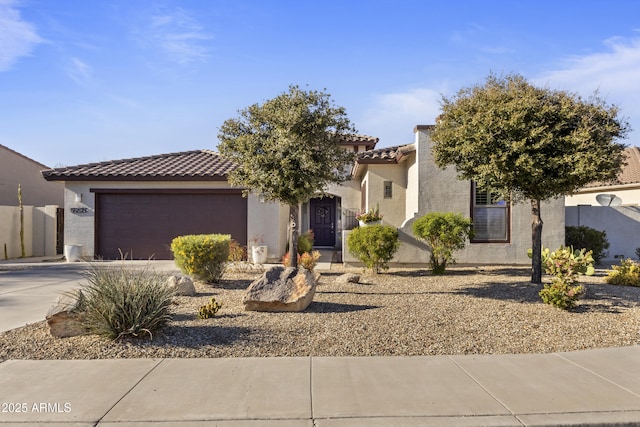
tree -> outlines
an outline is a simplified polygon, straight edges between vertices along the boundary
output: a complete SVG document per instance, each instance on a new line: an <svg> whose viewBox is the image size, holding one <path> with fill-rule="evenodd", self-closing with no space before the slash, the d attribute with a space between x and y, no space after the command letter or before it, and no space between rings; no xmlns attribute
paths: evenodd
<svg viewBox="0 0 640 427"><path fill-rule="evenodd" d="M468 239L473 236L472 221L459 213L447 212L437 212L433 211L417 219L413 224L413 232L415 236L427 242L431 249L430 264L433 274L438 275L444 274L448 263L455 263L453 252L464 248Z"/></svg>
<svg viewBox="0 0 640 427"><path fill-rule="evenodd" d="M356 132L346 115L345 109L335 105L328 93L317 91L307 91L291 85L289 91L261 104L255 104L239 111L239 118L226 120L221 127L218 136L220 143L218 147L221 155L237 164L237 168L229 174L229 182L233 185L246 187L245 195L250 191L267 201L276 201L289 205L289 232L290 252L296 255L299 230L298 218L299 204L307 202L311 197L324 194L327 184L345 182L350 176L349 166L354 160L354 153L341 147L339 142ZM291 260L292 267L297 267L297 257L293 256Z"/></svg>
<svg viewBox="0 0 640 427"><path fill-rule="evenodd" d="M528 83L524 77L514 74L501 78L489 74L484 84L461 89L454 97L442 99L442 113L438 118L431 137L434 142L433 151L436 164L442 168L454 164L460 179L474 180L478 187L500 194L507 200L516 202L530 200L532 216L532 282L541 284L541 241L543 224L540 211L541 201L573 193L590 182L614 182L625 161L623 144L614 141L618 138L624 138L630 129L627 121L618 117L619 108L608 105L595 93L586 100L573 93L536 87Z"/></svg>

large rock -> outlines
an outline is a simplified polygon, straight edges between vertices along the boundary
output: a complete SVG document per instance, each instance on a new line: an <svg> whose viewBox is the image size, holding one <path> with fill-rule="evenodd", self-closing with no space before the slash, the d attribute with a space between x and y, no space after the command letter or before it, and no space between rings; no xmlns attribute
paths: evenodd
<svg viewBox="0 0 640 427"><path fill-rule="evenodd" d="M359 283L360 279L360 275L353 273L344 273L336 278L336 282L340 284L355 283Z"/></svg>
<svg viewBox="0 0 640 427"><path fill-rule="evenodd" d="M243 299L245 310L252 311L260 311L281 312L302 311L306 309L312 301L316 288L317 281L319 276L304 268L297 268L276 266L267 271L250 285Z"/></svg>
<svg viewBox="0 0 640 427"><path fill-rule="evenodd" d="M60 296L55 304L48 311L46 318L51 334L56 337L63 338L87 334L87 330L82 321L82 315L78 310L78 301L77 294L73 295L66 295Z"/></svg>
<svg viewBox="0 0 640 427"><path fill-rule="evenodd" d="M196 290L192 280L188 277L184 276L175 276L173 275L168 277L167 282L168 286L174 290L175 295L186 296L193 296L196 294Z"/></svg>

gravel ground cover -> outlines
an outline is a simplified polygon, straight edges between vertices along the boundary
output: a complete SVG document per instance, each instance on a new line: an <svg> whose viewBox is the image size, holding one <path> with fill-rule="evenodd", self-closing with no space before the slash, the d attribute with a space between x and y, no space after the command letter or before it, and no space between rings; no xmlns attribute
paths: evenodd
<svg viewBox="0 0 640 427"><path fill-rule="evenodd" d="M218 285L196 284L197 297L176 297L173 309L173 320L151 338L113 341L95 335L59 339L51 336L44 321L0 334L0 359L65 359L211 357L334 356L448 355L461 354L543 353L640 344L640 288L612 286L604 282L602 274L581 279L587 290L576 309L567 312L542 303L538 295L541 286L529 283L529 267L453 267L446 276L432 276L427 269L391 269L387 274L363 275L360 283L339 284L336 280L346 269L339 266L322 273L313 304L303 313L264 313L244 311L241 300L246 288L259 273L251 272L227 274ZM214 318L203 320L197 318L198 308L208 302L212 296L224 305ZM358 268L345 271L360 273Z"/></svg>

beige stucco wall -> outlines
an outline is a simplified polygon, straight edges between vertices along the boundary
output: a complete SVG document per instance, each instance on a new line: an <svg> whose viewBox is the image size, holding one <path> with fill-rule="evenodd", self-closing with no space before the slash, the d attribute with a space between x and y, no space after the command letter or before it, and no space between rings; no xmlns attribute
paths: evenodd
<svg viewBox="0 0 640 427"><path fill-rule="evenodd" d="M613 194L619 197L622 201L622 205L627 206L636 206L640 205L640 188L636 188L637 184L626 186L621 186L603 187L593 191L583 192L570 196L565 196L565 206L575 206L582 205L601 206L596 199L596 196L600 194Z"/></svg>
<svg viewBox="0 0 640 427"><path fill-rule="evenodd" d="M383 217L383 223L390 225L399 226L406 220L405 210L406 206L405 202L407 182L407 177L406 170L403 165L371 164L367 166L367 171L365 175L368 185L366 186L367 192L367 210L374 209L378 206ZM384 198L384 181L392 181L392 198Z"/></svg>
<svg viewBox="0 0 640 427"><path fill-rule="evenodd" d="M57 206L50 205L43 207L23 206L23 217L25 257L40 256L51 256L56 255L56 212ZM21 256L20 228L20 212L17 206L0 206L0 258L4 259L4 248L6 244L8 258L17 258Z"/></svg>
<svg viewBox="0 0 640 427"><path fill-rule="evenodd" d="M442 170L435 165L431 151L431 142L427 129L418 127L416 134L416 153L419 164L417 188L418 200L418 212L416 218L432 211L457 212L467 217L471 216L470 196L471 186L469 181L459 181L453 167ZM492 264L500 263L515 264L529 264L530 260L526 253L531 246L531 210L529 204L513 204L511 211L511 239L509 243L471 243L463 250L456 252L455 256L458 262ZM544 224L542 242L545 247L557 248L564 243L564 198L558 198L543 203L541 213ZM416 249L421 243L411 240L413 219L406 222L402 229L407 240L402 246L397 258L403 261L409 261L416 256Z"/></svg>
<svg viewBox="0 0 640 427"><path fill-rule="evenodd" d="M54 205L62 205L63 199L63 184L58 182L48 182L41 176L41 171L48 168L46 166L34 161L15 152L0 144L0 205L13 206L18 206L17 190L19 183L22 189L23 205L37 206Z"/></svg>
<svg viewBox="0 0 640 427"><path fill-rule="evenodd" d="M88 259L94 258L95 250L95 193L90 189L171 189L176 188L191 189L214 188L233 188L225 181L202 182L198 181L188 182L148 182L132 181L110 182L67 182L64 191L65 222L64 233L65 245L82 245L81 256ZM247 203L247 239L261 236L268 247L269 259L278 259L284 251L284 246L286 242L286 223L288 211L283 207L277 204L260 202L254 195L249 195ZM88 213L72 213L70 208L88 208ZM76 195L82 194L81 201L76 201Z"/></svg>

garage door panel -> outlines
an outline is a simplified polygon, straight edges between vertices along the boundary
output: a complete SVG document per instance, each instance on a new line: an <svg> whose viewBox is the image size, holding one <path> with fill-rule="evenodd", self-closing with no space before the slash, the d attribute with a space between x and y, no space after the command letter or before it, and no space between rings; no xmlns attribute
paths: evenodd
<svg viewBox="0 0 640 427"><path fill-rule="evenodd" d="M97 255L107 259L120 258L119 249L131 259L173 259L170 249L171 240L178 235L219 233L230 234L242 245L246 245L247 201L238 193L211 194L207 193L163 193L159 194L149 193L105 193L97 195L96 223Z"/></svg>

